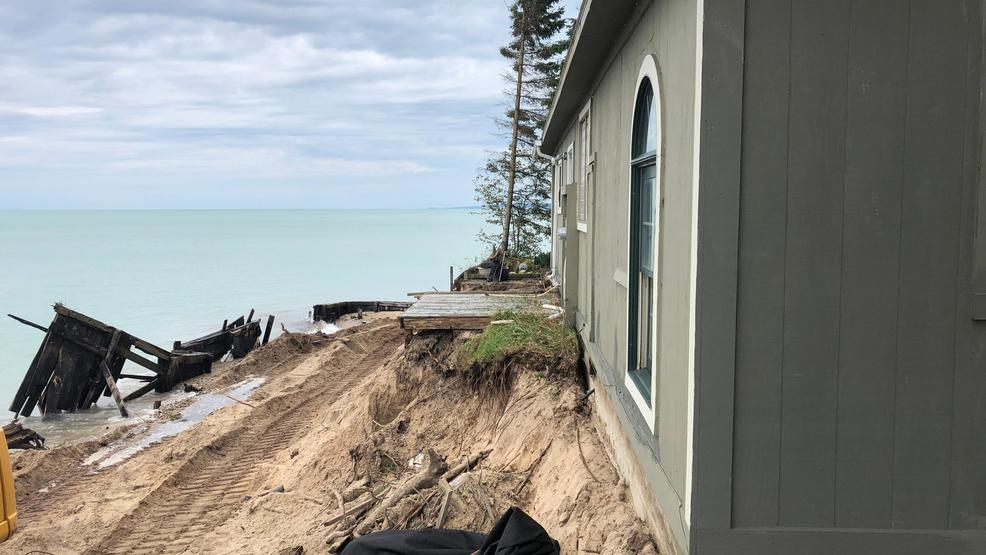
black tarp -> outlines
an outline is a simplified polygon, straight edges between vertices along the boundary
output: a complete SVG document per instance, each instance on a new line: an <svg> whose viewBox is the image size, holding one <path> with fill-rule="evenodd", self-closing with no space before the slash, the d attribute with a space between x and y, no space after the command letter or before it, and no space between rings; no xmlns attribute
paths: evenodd
<svg viewBox="0 0 986 555"><path fill-rule="evenodd" d="M560 547L537 522L519 508L511 507L498 521L488 535L464 531L435 529L414 531L383 531L367 535L350 542L342 551L342 555L471 555L475 553L482 555L560 555Z"/></svg>

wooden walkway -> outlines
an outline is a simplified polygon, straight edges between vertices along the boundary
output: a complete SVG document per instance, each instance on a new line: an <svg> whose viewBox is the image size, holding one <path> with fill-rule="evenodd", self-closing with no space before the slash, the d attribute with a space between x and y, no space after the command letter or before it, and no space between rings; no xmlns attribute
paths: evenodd
<svg viewBox="0 0 986 555"><path fill-rule="evenodd" d="M512 311L535 310L540 306L536 298L531 296L477 293L444 293L423 295L399 318L402 327L410 333L421 331L444 330L482 330L489 324L496 313L502 311Z"/></svg>

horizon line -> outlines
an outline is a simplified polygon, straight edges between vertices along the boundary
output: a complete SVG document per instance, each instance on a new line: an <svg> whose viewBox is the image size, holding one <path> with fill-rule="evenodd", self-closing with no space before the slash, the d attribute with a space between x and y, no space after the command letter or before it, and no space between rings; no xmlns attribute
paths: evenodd
<svg viewBox="0 0 986 555"><path fill-rule="evenodd" d="M69 207L35 207L31 208L15 207L0 207L0 212L39 212L44 211L55 212L62 211L66 212L103 211L310 211L333 210L365 210L388 211L437 210L450 210L483 209L478 205L463 205L459 206L435 206L394 208L396 207L288 207L270 208L248 207L229 207L225 208L205 207L129 207L119 208L81 207L77 208Z"/></svg>

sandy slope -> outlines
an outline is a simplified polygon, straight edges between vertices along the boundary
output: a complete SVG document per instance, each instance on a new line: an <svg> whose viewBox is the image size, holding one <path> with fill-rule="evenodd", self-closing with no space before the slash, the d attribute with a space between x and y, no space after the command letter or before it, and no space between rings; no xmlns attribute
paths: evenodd
<svg viewBox="0 0 986 555"><path fill-rule="evenodd" d="M97 442L18 457L18 496L22 527L0 552L19 553L40 550L58 555L72 553L273 553L301 546L308 553L327 553L325 520L339 512L336 493L361 479L374 486L399 483L413 473L406 461L431 447L452 465L472 453L491 448L490 457L458 480L449 500L445 526L487 531L497 516L511 504L523 507L563 544L563 553L654 553L652 543L626 501L626 494L597 435L590 410L581 404L575 381L550 371L517 371L510 392L481 392L448 368L448 356L455 345L446 338L404 345L404 335L395 322L384 318L328 336L285 336L250 355L244 362L200 380L201 387L218 391L253 375L268 379L247 403L233 403L209 416L200 424L105 470L79 464L102 445ZM426 527L435 525L442 496L428 490L397 504L375 528L387 526ZM143 432L137 429L117 441L138 441Z"/></svg>

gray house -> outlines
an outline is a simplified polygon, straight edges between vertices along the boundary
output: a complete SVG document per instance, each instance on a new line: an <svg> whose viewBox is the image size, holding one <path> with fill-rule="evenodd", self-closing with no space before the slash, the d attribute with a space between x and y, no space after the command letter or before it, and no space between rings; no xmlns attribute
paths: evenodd
<svg viewBox="0 0 986 555"><path fill-rule="evenodd" d="M555 273L591 369L597 408L638 512L659 536L665 551L703 555L986 554L986 187L982 181L984 0L585 0L541 150L555 160Z"/></svg>

